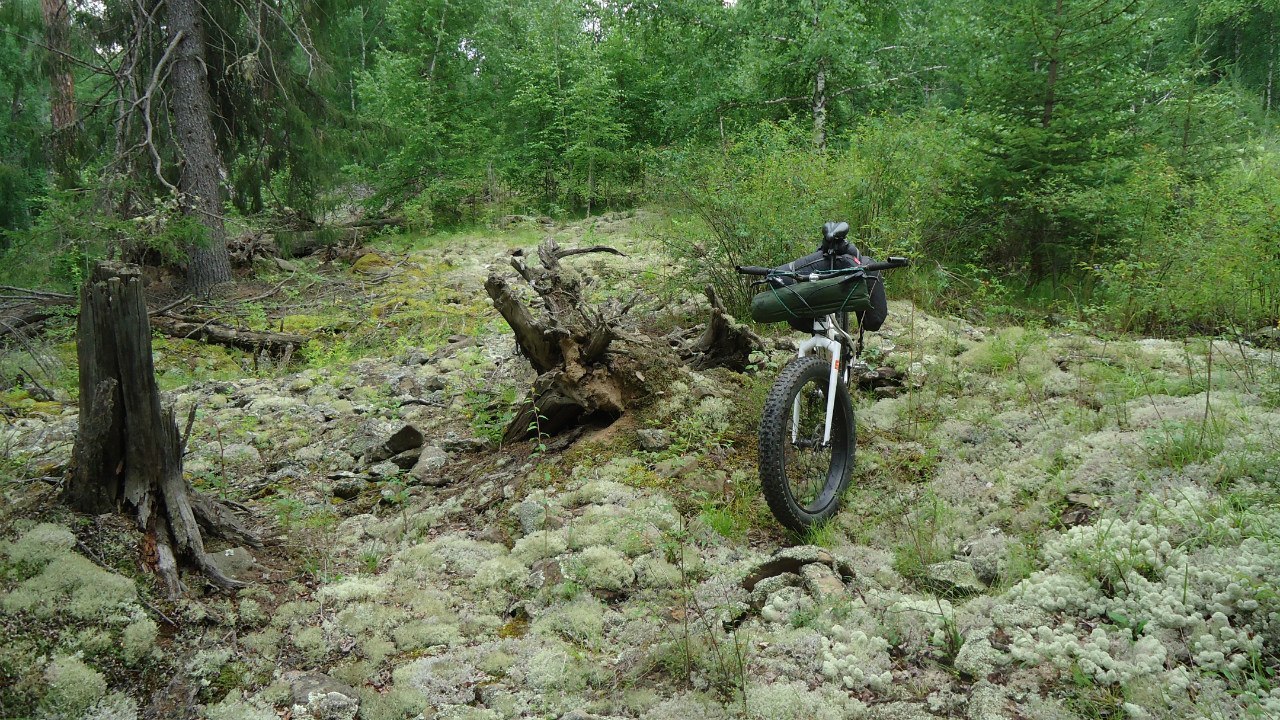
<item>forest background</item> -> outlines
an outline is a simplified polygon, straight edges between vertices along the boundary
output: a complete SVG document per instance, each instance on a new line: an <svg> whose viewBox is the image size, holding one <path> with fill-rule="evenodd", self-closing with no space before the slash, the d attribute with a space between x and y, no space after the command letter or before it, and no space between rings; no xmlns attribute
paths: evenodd
<svg viewBox="0 0 1280 720"><path fill-rule="evenodd" d="M96 258L111 255L186 268L191 287L203 293L231 275L224 242L238 233L315 229L362 217L389 218L414 231L493 223L517 213L569 218L642 205L663 209L649 231L690 262L690 281L715 280L732 303L744 297L724 270L734 263L779 263L811 249L823 220L847 219L859 246L876 255L906 254L918 261L908 292L944 310L1029 317L1159 333L1274 327L1280 317L1280 160L1275 112L1278 0L848 0L666 0L648 3L547 0L2 0L0 6L0 229L0 282L71 288Z"/></svg>

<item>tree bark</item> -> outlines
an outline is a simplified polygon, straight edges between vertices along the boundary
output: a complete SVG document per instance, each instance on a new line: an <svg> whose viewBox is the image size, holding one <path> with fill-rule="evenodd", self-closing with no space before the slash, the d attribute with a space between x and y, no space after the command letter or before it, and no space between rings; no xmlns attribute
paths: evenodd
<svg viewBox="0 0 1280 720"><path fill-rule="evenodd" d="M77 342L80 371L80 426L64 500L76 510L97 514L122 510L133 515L144 534L144 559L164 580L172 597L183 591L176 559L189 558L212 582L225 589L244 585L222 574L205 552L201 528L256 545L255 538L226 511L207 499L197 496L183 477L181 438L172 411L162 411L152 357L151 334L139 267L100 262L82 290Z"/></svg>
<svg viewBox="0 0 1280 720"><path fill-rule="evenodd" d="M213 287L232 279L221 207L221 162L212 125L212 104L204 60L205 38L198 0L168 0L169 37L178 39L169 81L172 92L171 102L177 143L183 158L179 185L184 213L199 222L206 230L204 242L193 242L187 248L188 261L187 280L193 293L203 296L209 294Z"/></svg>
<svg viewBox="0 0 1280 720"><path fill-rule="evenodd" d="M77 118L74 78L69 60L70 54L70 16L66 0L41 0L41 9L46 31L46 40L48 47L48 75L50 84L51 142L53 165L61 183L68 188L79 184L74 162Z"/></svg>

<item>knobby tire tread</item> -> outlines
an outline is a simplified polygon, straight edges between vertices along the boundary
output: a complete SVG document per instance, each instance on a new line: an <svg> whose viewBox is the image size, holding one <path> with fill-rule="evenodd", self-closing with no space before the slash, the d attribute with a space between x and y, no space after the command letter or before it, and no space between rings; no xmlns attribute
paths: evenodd
<svg viewBox="0 0 1280 720"><path fill-rule="evenodd" d="M838 382L836 413L841 403L846 405L850 437L849 456L845 473L832 504L818 513L808 513L796 503L788 489L785 468L786 446L790 441L787 425L791 415L791 403L796 393L809 379L808 375L816 371L823 382L829 377L830 361L816 355L794 360L786 365L773 384L766 398L759 433L759 464L762 489L770 509L779 522L794 533L802 534L833 516L839 509L841 498L852 477L853 456L856 451L856 436L855 421L850 398L843 382ZM833 419L833 438L836 427Z"/></svg>

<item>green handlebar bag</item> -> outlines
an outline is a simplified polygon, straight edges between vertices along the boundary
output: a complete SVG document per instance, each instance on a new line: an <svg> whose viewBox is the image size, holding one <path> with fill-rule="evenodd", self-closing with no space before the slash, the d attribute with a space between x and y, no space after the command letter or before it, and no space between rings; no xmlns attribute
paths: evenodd
<svg viewBox="0 0 1280 720"><path fill-rule="evenodd" d="M796 283L779 287L771 286L753 297L750 309L752 319L760 323L769 323L785 321L796 318L820 318L828 314L843 312L857 312L871 308L870 294L866 277L849 275L822 280Z"/></svg>

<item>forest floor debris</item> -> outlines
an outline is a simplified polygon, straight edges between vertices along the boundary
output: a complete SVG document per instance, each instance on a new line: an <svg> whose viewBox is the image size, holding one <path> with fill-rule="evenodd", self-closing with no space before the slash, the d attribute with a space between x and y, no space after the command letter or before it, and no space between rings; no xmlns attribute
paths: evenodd
<svg viewBox="0 0 1280 720"><path fill-rule="evenodd" d="M77 429L64 371L41 376L55 400L36 399L20 386L1 393L0 466L6 503L0 519L0 628L0 702L6 717L106 719L155 716L164 698L188 698L190 716L210 718L624 718L1244 717L1280 713L1280 691L1272 689L1280 640L1280 369L1272 353L1233 342L1110 339L1032 328L983 328L895 303L886 329L867 343L872 366L895 368L907 379L896 398L858 393L859 459L846 507L833 523L805 538L787 538L771 519L755 484L754 432L763 393L789 351L774 337L743 374L721 369L695 373L636 413L557 446L553 438L505 446L501 433L532 373L482 293L487 269L511 245L533 248L541 234L522 231L383 247L385 282L299 259L297 273L343 283L340 290L297 296L287 283L274 297L233 311L227 322L306 334L311 339L291 364L188 341L156 340L158 373L180 416L197 407L185 470L197 488L243 506L271 543L261 550L217 548L253 586L234 595L194 586L192 596L171 604L137 565L133 530L120 519L75 517L56 505L56 480ZM706 298L666 282L628 217L556 228L562 245L605 241L631 256L585 260L606 281L591 291L621 297L645 291L651 305L640 321L672 327L706 321ZM54 340L39 351L66 368L66 347Z"/></svg>

